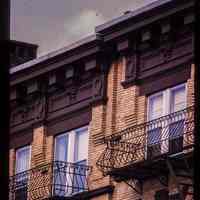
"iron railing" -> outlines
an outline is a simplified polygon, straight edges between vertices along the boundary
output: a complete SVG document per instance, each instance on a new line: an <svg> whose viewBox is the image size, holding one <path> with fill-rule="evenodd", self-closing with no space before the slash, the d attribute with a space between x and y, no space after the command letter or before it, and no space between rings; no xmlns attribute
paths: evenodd
<svg viewBox="0 0 200 200"><path fill-rule="evenodd" d="M193 146L194 140L193 136L194 124L194 107L192 106L180 111L176 112L170 114L151 121L128 128L110 136L105 139L107 146L105 150L101 155L97 162L97 165L101 171L107 174L113 171L111 170L118 169L128 166L140 161L148 160L152 160L157 158L161 156L174 154L190 150Z"/></svg>
<svg viewBox="0 0 200 200"><path fill-rule="evenodd" d="M59 197L70 196L84 191L88 191L88 175L91 169L92 168L83 164L70 163L68 162L55 161L48 164L42 165L24 172L15 175L10 177L9 186L10 187L9 194L9 200L34 200L49 199L52 197Z"/></svg>

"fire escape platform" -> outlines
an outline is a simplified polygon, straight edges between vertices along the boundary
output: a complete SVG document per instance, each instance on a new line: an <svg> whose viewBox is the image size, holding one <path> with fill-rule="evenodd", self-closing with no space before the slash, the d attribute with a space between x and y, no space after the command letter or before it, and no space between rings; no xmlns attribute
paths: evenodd
<svg viewBox="0 0 200 200"><path fill-rule="evenodd" d="M106 139L107 146L97 162L97 165L105 175L109 175L117 180L122 181L132 179L142 181L152 178L168 177L169 174L183 174L187 177L190 177L192 173L194 139L193 135L194 127L194 107L192 106L184 109L156 119L140 124L129 127L119 132L114 134Z"/></svg>
<svg viewBox="0 0 200 200"><path fill-rule="evenodd" d="M187 153L181 153L168 156L166 154L152 160L145 160L137 162L135 162L126 166L119 168L115 168L108 172L108 176L109 175L113 177L117 180L122 181L122 180L135 179L143 181L158 176L168 175L169 173L169 169L168 169L166 161L167 159L171 161L175 167L175 170L185 170L185 161L191 165L190 168L192 168L193 159L193 155L192 151Z"/></svg>

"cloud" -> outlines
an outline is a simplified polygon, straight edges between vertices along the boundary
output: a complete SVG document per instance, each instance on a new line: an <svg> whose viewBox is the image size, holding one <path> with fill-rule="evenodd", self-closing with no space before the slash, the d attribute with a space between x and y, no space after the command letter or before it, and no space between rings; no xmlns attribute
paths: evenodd
<svg viewBox="0 0 200 200"><path fill-rule="evenodd" d="M94 27L105 22L105 20L101 14L94 10L91 10L87 9L85 10L84 10L78 15L70 19L70 21L66 22L64 26L67 34L69 38L73 40L76 39L83 37L83 35L93 34L94 32Z"/></svg>
<svg viewBox="0 0 200 200"><path fill-rule="evenodd" d="M94 33L94 28L98 25L106 22L110 20L123 14L124 11L129 10L133 10L139 7L156 0L99 0L51 0L11 0L11 38L17 40L38 44L39 46L39 55L45 54L65 46L82 38Z"/></svg>

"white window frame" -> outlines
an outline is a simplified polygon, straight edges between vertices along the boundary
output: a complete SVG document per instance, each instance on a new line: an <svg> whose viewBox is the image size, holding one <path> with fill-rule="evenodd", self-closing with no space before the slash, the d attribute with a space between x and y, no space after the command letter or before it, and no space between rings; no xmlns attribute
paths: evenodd
<svg viewBox="0 0 200 200"><path fill-rule="evenodd" d="M161 91L162 92L158 92L152 95L150 95L147 101L147 121L150 121L150 109L151 111L150 106L150 101L154 98L158 96L162 95L163 98L163 92Z"/></svg>
<svg viewBox="0 0 200 200"><path fill-rule="evenodd" d="M29 170L30 170L31 166L31 145L26 145L26 146L18 148L15 151L15 171L16 179L15 177L16 184L17 184L22 181L27 178L27 182L28 180L29 182L30 176L29 172L28 175L26 178L24 176L20 176L20 174ZM27 149L28 149L29 154L28 167L26 170L18 172L17 169L17 162L19 161L17 161L19 158L19 153L24 150ZM24 184L23 187L20 183L19 186L16 187L19 189L24 187ZM19 178L18 176L19 173ZM28 184L28 182L26 183Z"/></svg>
<svg viewBox="0 0 200 200"><path fill-rule="evenodd" d="M187 95L188 91L187 84L186 83L180 84L176 86L171 88L170 93L170 101L172 101L172 95L171 97L172 91L175 91L183 87L184 85L185 89L185 98L184 96L185 100L185 109L187 106ZM173 113L171 112L172 108L170 103L170 107L169 110L170 108L170 113Z"/></svg>
<svg viewBox="0 0 200 200"><path fill-rule="evenodd" d="M164 107L163 112L164 110L163 115L163 116L167 115L171 113L172 113L171 110L171 97L172 99L171 95L172 91L178 90L180 88L184 86L185 88L185 108L187 105L187 84L185 83L181 83L183 84L180 84L170 88L168 88L159 92L156 92L156 93L149 96L147 102L147 121L149 121L150 115L150 100L155 97L160 95L161 93L163 96L163 109Z"/></svg>
<svg viewBox="0 0 200 200"><path fill-rule="evenodd" d="M79 132L87 130L88 133L87 136L88 145L86 159L86 164L88 164L88 154L89 150L88 152L89 148L89 126L85 126L77 129L75 129L76 134L75 135L74 150L73 154L74 152L74 161L76 163L80 161L75 159L77 158L75 158L76 157L77 149L76 150L77 146L77 137L78 133L76 132Z"/></svg>
<svg viewBox="0 0 200 200"><path fill-rule="evenodd" d="M173 87L168 88L164 90L157 92L156 93L149 96L147 102L147 121L153 120L151 119L150 118L150 104L151 100L157 96L161 95L162 93L163 102L162 104L163 108L161 117L164 116L171 114L172 108L172 95L171 97L172 92L179 89L180 88L184 87L185 89L185 109L187 106L187 83L181 83L183 84L179 84ZM162 148L162 141L161 144L161 153L164 153L168 151L169 146L169 144L163 144L168 147L166 150L166 148ZM165 136L161 135L161 141L164 140L164 142L168 142L169 141L165 141L165 137L166 137L170 136L166 134ZM146 142L146 151L145 158L147 158L147 153L148 143ZM146 134L146 141L147 141L148 134L147 136Z"/></svg>
<svg viewBox="0 0 200 200"><path fill-rule="evenodd" d="M65 136L67 136L67 133L63 133L58 135L54 138L54 158L53 156L55 162L56 161L60 161L56 159L56 153L57 145L56 147L57 143L57 140L56 142L57 138L59 138ZM69 136L68 138L68 143L69 143ZM67 158L68 160L68 156L67 154ZM68 153L68 152L67 151L67 153ZM69 145L69 144L68 144L68 145Z"/></svg>
<svg viewBox="0 0 200 200"><path fill-rule="evenodd" d="M31 145L26 145L28 146L21 147L17 149L16 148L15 155L16 153L15 164L15 174L20 173L22 172L17 172L17 161L19 158L19 152L24 150L27 149L29 150L29 161L27 162L29 162L28 166L29 166L27 170L29 170L31 166Z"/></svg>
<svg viewBox="0 0 200 200"><path fill-rule="evenodd" d="M89 125L87 125L76 129L74 129L68 132L62 133L58 135L54 138L54 161L58 161L60 160L55 160L56 156L56 140L58 137L62 137L63 135L68 136L68 140L67 153L67 158L66 162L74 163L79 162L75 160L76 146L76 140L77 132L82 130L87 129L88 141L88 146L89 144ZM67 179L69 184L68 185L72 184L74 183L69 183L69 180L71 180L69 176L70 176L68 173L66 179ZM87 152L86 165L88 162L88 153L89 145L87 148ZM66 197L69 192L70 195L71 193L71 192L68 187L68 192L68 193L66 191ZM66 185L66 189L67 191L67 183ZM71 189L72 191L72 188Z"/></svg>
<svg viewBox="0 0 200 200"><path fill-rule="evenodd" d="M54 160L55 162L56 154L56 139L65 135L66 137L68 134L68 144L67 155L67 159L66 163L67 162L75 163L76 162L75 158L76 150L76 140L77 132L79 131L86 130L86 128L88 132L87 136L88 134L88 144L89 142L89 126L87 125L76 129L74 129L68 132L64 133L62 133L58 135L54 138ZM87 149L87 157L86 159L88 164L88 147Z"/></svg>
<svg viewBox="0 0 200 200"><path fill-rule="evenodd" d="M150 115L151 108L150 103L151 105L150 101L151 103L152 99L158 96L162 95L162 113L160 117L164 116L166 112L166 109L168 105L167 99L168 97L168 95L167 95L169 91L166 91L167 93L164 92L165 90L157 92L156 93L149 96L147 103L148 107L147 112L147 121L157 120L155 119L157 118L153 119L150 119L151 113ZM144 149L146 149L145 153L146 152L145 156L147 159L148 155L147 156L148 148L148 134L146 134L146 148ZM163 141L164 137L163 139L164 134L163 136L162 131L161 132L161 141ZM161 143L161 152L163 152L162 147L163 146Z"/></svg>

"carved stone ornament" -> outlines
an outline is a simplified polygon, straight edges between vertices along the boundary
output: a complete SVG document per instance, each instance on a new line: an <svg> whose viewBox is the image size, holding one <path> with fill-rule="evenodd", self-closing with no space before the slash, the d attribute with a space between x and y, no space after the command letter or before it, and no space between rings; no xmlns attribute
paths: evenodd
<svg viewBox="0 0 200 200"><path fill-rule="evenodd" d="M136 60L135 55L130 55L126 57L126 69L125 78L128 79L132 79L136 78L136 69L135 58Z"/></svg>
<svg viewBox="0 0 200 200"><path fill-rule="evenodd" d="M93 79L92 90L93 101L94 100L96 100L100 98L103 98L104 92L104 83L105 75L101 75L96 77Z"/></svg>
<svg viewBox="0 0 200 200"><path fill-rule="evenodd" d="M172 44L169 44L167 45L161 50L162 52L164 62L166 62L170 60L172 56L173 51L173 47Z"/></svg>
<svg viewBox="0 0 200 200"><path fill-rule="evenodd" d="M39 120L43 120L45 116L45 104L46 100L44 96L43 98L42 96L34 100L30 103L28 103L28 102L22 105L15 108L13 108L13 110L11 113L11 121L10 119L11 126L15 126L21 124L21 123L25 123L29 121L36 122Z"/></svg>
<svg viewBox="0 0 200 200"><path fill-rule="evenodd" d="M35 107L35 115L34 119L37 121L38 120L43 120L45 118L45 114L46 110L45 111L46 105L46 98L44 97L42 97L36 102Z"/></svg>
<svg viewBox="0 0 200 200"><path fill-rule="evenodd" d="M70 104L73 103L77 102L76 101L78 89L78 87L74 87L70 90L69 94L69 98Z"/></svg>

